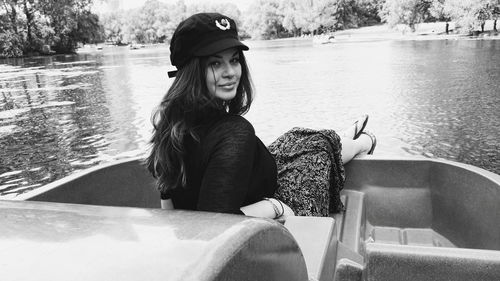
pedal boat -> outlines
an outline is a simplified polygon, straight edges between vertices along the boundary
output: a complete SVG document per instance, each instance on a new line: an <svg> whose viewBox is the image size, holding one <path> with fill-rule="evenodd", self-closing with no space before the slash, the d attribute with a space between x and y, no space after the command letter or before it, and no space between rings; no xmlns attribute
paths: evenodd
<svg viewBox="0 0 500 281"><path fill-rule="evenodd" d="M54 182L28 193L19 195L17 200L0 200L0 270L2 280L187 280L346 280L350 281L433 280L500 280L500 176L476 167L449 161L426 159L365 158L351 160L346 166L347 181L341 196L347 211L326 218L312 217L290 217L284 224L272 220L216 213L160 209L159 195L154 186L154 181L141 164L140 159L131 159L99 166Z"/></svg>

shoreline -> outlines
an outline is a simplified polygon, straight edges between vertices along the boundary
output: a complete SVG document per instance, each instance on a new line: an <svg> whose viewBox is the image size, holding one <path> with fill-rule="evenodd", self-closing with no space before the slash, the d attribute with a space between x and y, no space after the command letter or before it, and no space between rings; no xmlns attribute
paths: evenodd
<svg viewBox="0 0 500 281"><path fill-rule="evenodd" d="M486 29L484 33L479 33L476 35L470 35L466 33L459 33L452 29L450 30L449 34L445 34L445 23L439 22L435 23L425 23L419 24L419 26L415 32L409 32L407 26L401 25L391 29L387 24L376 25L350 29L342 30L331 33L319 35L310 35L299 37L293 37L273 39L277 41L298 40L302 39L307 40L312 40L323 37L335 36L335 38L329 43L342 42L360 42L377 41L394 40L409 41L413 40L417 41L434 40L500 40L500 32ZM249 39L248 41L262 41ZM455 28L453 24L451 28Z"/></svg>
<svg viewBox="0 0 500 281"><path fill-rule="evenodd" d="M500 39L500 34L498 31L486 30L482 33L477 33L477 35L470 35L466 33L459 33L454 30L454 24L449 26L451 26L449 34L446 34L445 29L445 23L441 22L434 23L423 23L418 25L415 32L408 32L408 27L403 25L392 28L386 24L382 25L377 25L352 29L344 30L332 33L335 37L335 39L342 39L347 40L351 39L360 40L409 40L495 40Z"/></svg>
<svg viewBox="0 0 500 281"><path fill-rule="evenodd" d="M299 37L290 37L265 40L253 39L247 39L243 41L272 41L305 40L313 40L322 36L329 36L333 35L335 37L333 41L326 43L343 42L366 42L375 41L398 40L403 41L448 40L500 40L500 32L489 29L481 33L474 32L478 35L470 35L466 33L459 33L454 30L454 23L448 35L444 30L445 23L441 22L434 23L424 23L418 24L415 32L407 32L408 27L404 25L400 25L394 28L389 27L387 24L375 25L337 31L332 33L319 35L310 35ZM0 57L1 60L42 57L47 57L65 55L74 55L80 53L91 52L96 51L97 46L103 46L107 44L97 44L92 47L77 48L74 52L49 54L44 54L28 55L16 57ZM112 47L122 47L124 46L112 45ZM152 45L163 45L164 43Z"/></svg>

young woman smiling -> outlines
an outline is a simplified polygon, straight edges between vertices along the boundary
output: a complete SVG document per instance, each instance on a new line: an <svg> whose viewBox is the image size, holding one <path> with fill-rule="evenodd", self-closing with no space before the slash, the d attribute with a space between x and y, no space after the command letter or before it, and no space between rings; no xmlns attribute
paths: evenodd
<svg viewBox="0 0 500 281"><path fill-rule="evenodd" d="M235 22L227 16L215 13L203 13L193 15L179 24L171 40L170 49L170 58L177 71L169 72L169 77L176 77L152 118L154 127L151 152L147 160L148 169L156 179L161 193L162 207L166 209L184 209L241 214L258 217L281 218L294 214L324 216L343 209L338 193L343 186L344 178L343 164L359 153L372 153L376 142L374 136L363 131L369 116L364 116L339 136L332 130L317 131L306 129L295 128L285 134L267 148L255 134L253 127L242 115L248 111L252 102L253 92L249 71L243 52L250 49L239 40Z"/></svg>
<svg viewBox="0 0 500 281"><path fill-rule="evenodd" d="M206 81L208 90L211 96L224 101L230 101L235 97L242 71L239 60L239 49L231 48L208 57L207 62L209 68Z"/></svg>

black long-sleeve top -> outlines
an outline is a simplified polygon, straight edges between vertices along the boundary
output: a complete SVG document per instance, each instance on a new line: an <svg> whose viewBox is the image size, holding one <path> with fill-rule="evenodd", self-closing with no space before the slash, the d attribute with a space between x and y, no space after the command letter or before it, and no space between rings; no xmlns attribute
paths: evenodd
<svg viewBox="0 0 500 281"><path fill-rule="evenodd" d="M277 187L277 170L275 160L262 142L255 134L253 126L241 116L228 114L224 114L211 121L204 123L196 129L199 138L199 142L191 138L186 139L186 153L185 160L187 185L173 190L170 195L176 209L183 209L241 214L240 207L259 201L264 197L272 197Z"/></svg>

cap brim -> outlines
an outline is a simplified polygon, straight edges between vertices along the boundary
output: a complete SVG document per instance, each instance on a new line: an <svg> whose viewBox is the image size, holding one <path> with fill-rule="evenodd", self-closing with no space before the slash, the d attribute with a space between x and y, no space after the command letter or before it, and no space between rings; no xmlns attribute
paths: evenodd
<svg viewBox="0 0 500 281"><path fill-rule="evenodd" d="M207 56L212 55L230 48L237 48L243 50L249 50L248 46L242 43L238 40L233 38L227 38L225 39L219 40L211 44L209 44L200 49L195 52L194 53L195 56Z"/></svg>

